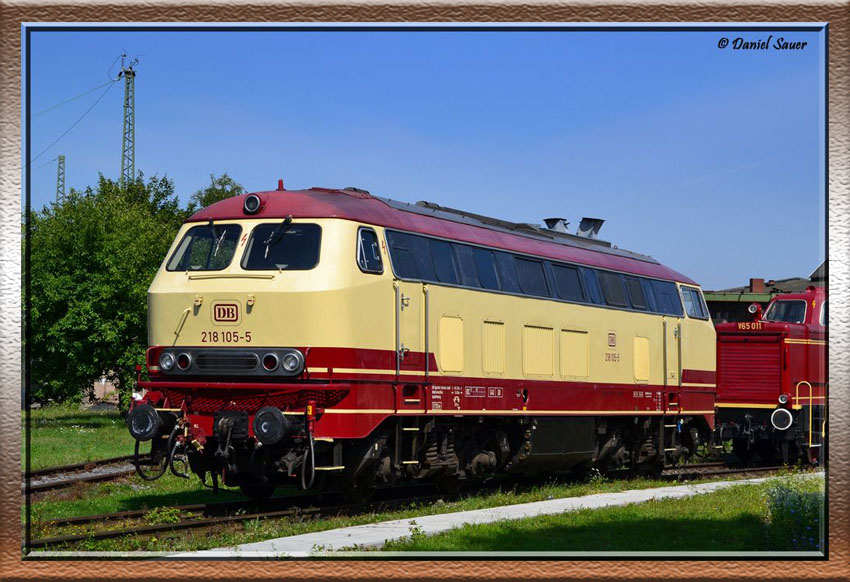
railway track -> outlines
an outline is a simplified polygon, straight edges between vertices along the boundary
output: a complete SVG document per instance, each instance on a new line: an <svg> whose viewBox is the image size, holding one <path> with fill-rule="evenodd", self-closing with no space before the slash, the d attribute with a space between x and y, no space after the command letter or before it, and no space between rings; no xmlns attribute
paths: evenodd
<svg viewBox="0 0 850 582"><path fill-rule="evenodd" d="M665 480L680 480L709 477L753 474L773 472L789 468L785 466L755 467L732 468L728 467L722 463L706 463L702 464L688 465L663 471L660 477Z"/></svg>
<svg viewBox="0 0 850 582"><path fill-rule="evenodd" d="M27 491L27 477L29 477L29 493L36 493L54 489L69 487L79 483L106 481L133 474L135 470L132 464L134 456L129 455L88 462L46 468L21 474L21 492Z"/></svg>
<svg viewBox="0 0 850 582"><path fill-rule="evenodd" d="M407 487L382 490L378 492L379 500L365 504L337 504L327 505L327 500L339 496L332 492L272 498L264 503L262 508L252 501L237 501L173 506L169 508L180 516L178 521L169 523L135 525L128 527L49 537L33 540L29 544L31 550L75 543L85 540L111 539L133 535L150 535L158 533L207 528L225 524L272 518L313 519L325 516L357 515L403 507L413 503L428 503L438 500L456 497L422 491L431 487L424 485L413 485ZM782 466L742 468L728 468L722 462L691 465L665 470L660 479L675 481L710 477L767 473L787 468ZM151 510L131 510L122 512L48 520L41 524L54 527L83 526L98 523L143 520ZM418 490L425 494L411 495L411 489ZM495 481L484 485L494 488L499 484Z"/></svg>
<svg viewBox="0 0 850 582"><path fill-rule="evenodd" d="M448 497L440 494L419 495L412 497L395 497L401 490L386 490L385 499L363 504L353 504L317 505L328 494L294 497L277 497L265 503L271 503L278 508L267 508L261 511L254 509L256 505L249 502L231 502L175 506L170 508L191 515L172 523L142 525L112 530L106 530L44 538L31 541L28 548L37 549L89 540L109 539L131 535L148 535L157 533L206 528L236 522L243 522L261 518L273 518L314 519L324 516L348 516L395 509L414 503L431 502ZM146 509L117 513L52 520L44 523L57 526L81 525L99 522L142 518L149 513ZM420 490L422 485L413 487ZM410 488L404 488L408 493ZM253 509L243 512L247 508Z"/></svg>

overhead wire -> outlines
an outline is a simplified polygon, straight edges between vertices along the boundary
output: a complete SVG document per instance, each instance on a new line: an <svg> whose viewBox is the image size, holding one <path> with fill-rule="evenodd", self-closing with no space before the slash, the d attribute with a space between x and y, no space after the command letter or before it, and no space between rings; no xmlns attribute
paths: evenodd
<svg viewBox="0 0 850 582"><path fill-rule="evenodd" d="M58 137L38 154L34 157L30 159L26 166L28 167L57 143L75 127L102 99L111 88L113 86L117 83L118 79L113 80L115 81L111 81L106 89L82 115Z"/></svg>
<svg viewBox="0 0 850 582"><path fill-rule="evenodd" d="M35 168L33 168L33 172L34 171L38 170L58 160L58 156L51 160Z"/></svg>
<svg viewBox="0 0 850 582"><path fill-rule="evenodd" d="M59 103L47 108L40 111L36 113L31 116L32 118L36 117L53 110L59 107L95 91L111 83L115 83L115 79L111 79L103 84L97 86L77 95Z"/></svg>

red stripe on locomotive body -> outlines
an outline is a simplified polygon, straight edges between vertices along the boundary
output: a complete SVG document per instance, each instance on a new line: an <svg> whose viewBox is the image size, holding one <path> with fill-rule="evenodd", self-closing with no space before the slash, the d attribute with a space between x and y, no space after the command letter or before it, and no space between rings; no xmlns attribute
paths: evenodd
<svg viewBox="0 0 850 582"><path fill-rule="evenodd" d="M340 190L313 189L296 191L272 191L255 193L264 201L261 210L250 218L263 219L278 219L291 215L295 218L338 218L439 237L585 265L696 285L694 281L682 274L658 263L545 241L510 233L415 213L393 208L381 200L365 193ZM212 220L245 219L242 207L245 195L228 198L205 208L188 218L186 222L205 222Z"/></svg>
<svg viewBox="0 0 850 582"><path fill-rule="evenodd" d="M716 383L716 372L713 370L702 370L682 369L682 382L687 383L708 384L712 385Z"/></svg>
<svg viewBox="0 0 850 582"><path fill-rule="evenodd" d="M630 416L678 414L704 417L713 429L714 388L636 384L616 384L552 380L534 380L431 375L426 379L423 365L416 374L402 372L398 379L395 374L395 352L346 348L312 348L307 359L309 367L327 368L327 372L309 373L309 382L302 379L277 383L231 379L227 381L182 380L160 375L156 380L140 383L141 387L173 394L171 406L183 404L185 398L191 398L189 408L191 421L205 430L211 430L212 414L219 409L244 409L251 414L262 406L272 404L293 413L303 411L307 399L315 399L323 412L315 426L315 436L335 438L361 438L367 436L387 417L395 415L517 415ZM683 377L709 379L708 371L684 370ZM406 360L415 354L424 362L424 353L408 354ZM437 366L431 353L432 370ZM228 390L219 396L214 390ZM343 374L333 369L346 369Z"/></svg>

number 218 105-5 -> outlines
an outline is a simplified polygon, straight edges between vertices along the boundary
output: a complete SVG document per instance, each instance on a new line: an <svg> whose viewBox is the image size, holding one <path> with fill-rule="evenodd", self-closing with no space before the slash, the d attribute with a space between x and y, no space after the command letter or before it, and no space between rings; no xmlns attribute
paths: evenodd
<svg viewBox="0 0 850 582"><path fill-rule="evenodd" d="M214 330L210 331L201 331L201 343L231 343L235 344L241 342L250 343L252 339L250 330L242 333L235 331L221 331Z"/></svg>

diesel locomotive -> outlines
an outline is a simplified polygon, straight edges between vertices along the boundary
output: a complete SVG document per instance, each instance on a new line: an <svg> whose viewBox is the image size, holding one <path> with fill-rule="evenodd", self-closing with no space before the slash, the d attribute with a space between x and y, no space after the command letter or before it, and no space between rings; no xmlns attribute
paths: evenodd
<svg viewBox="0 0 850 582"><path fill-rule="evenodd" d="M135 461L141 475L152 480L169 470L183 477L196 472L208 486L238 486L249 496L263 498L281 484L341 488L351 499L365 499L376 486L426 479L449 491L464 481L508 473L536 473L626 467L636 471L655 471L713 438L716 382L715 332L698 283L647 256L622 249L598 238L599 220L584 219L578 233L569 233L562 219L547 219L545 227L495 219L425 202L410 204L378 197L358 188L286 190L278 190L235 196L203 209L185 221L149 289L149 346L145 374L126 422L139 450L151 458Z"/></svg>
<svg viewBox="0 0 850 582"><path fill-rule="evenodd" d="M748 308L754 320L717 324L717 441L733 439L733 450L740 459L748 461L757 455L763 459L781 459L784 463L801 458L813 464L826 460L822 452L826 438L827 369L826 354L828 319L828 301L826 289L811 286L802 293L781 294L773 298L762 315L761 306L755 303Z"/></svg>

